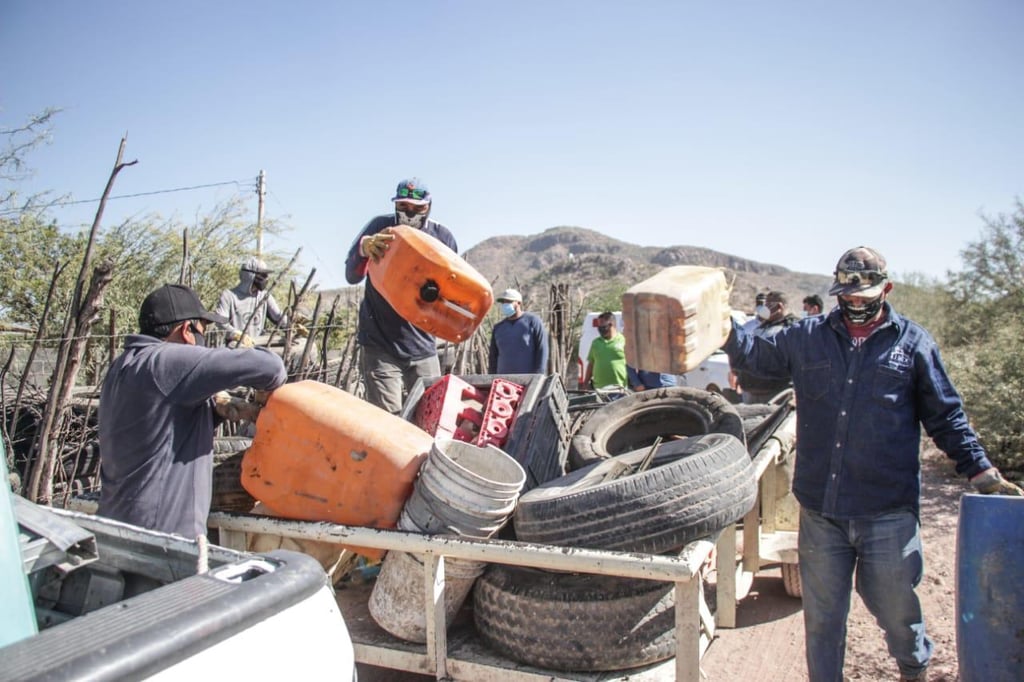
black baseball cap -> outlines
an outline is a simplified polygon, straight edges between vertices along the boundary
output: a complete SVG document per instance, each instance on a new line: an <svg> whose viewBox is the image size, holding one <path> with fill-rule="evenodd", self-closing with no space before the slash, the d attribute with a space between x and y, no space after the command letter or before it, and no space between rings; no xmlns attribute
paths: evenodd
<svg viewBox="0 0 1024 682"><path fill-rule="evenodd" d="M205 309L195 291L186 286L177 284L166 284L147 295L141 306L139 317L139 326L141 330L152 329L157 326L195 319L224 324L229 323L227 318Z"/></svg>

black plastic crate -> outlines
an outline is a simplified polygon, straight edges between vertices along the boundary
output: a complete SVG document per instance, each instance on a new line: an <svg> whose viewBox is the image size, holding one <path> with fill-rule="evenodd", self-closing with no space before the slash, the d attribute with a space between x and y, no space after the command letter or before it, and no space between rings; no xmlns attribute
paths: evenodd
<svg viewBox="0 0 1024 682"><path fill-rule="evenodd" d="M556 375L520 374L516 375L465 375L458 378L481 390L489 390L494 379L502 379L525 386L507 441L502 449L522 465L526 473L525 491L565 474L570 440L570 421L568 411L568 398L560 377ZM432 377L417 380L404 403L401 417L413 423L417 405L427 389L443 377Z"/></svg>

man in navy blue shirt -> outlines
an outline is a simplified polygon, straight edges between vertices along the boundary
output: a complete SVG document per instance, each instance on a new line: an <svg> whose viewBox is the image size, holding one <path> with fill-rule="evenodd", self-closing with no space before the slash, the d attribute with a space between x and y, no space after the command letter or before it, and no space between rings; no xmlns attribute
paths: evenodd
<svg viewBox="0 0 1024 682"><path fill-rule="evenodd" d="M829 295L837 296L837 307L827 314L805 318L767 339L755 337L735 324L725 347L733 367L768 375L792 377L798 406L797 455L793 491L801 506L798 546L810 682L842 681L846 626L854 573L859 594L884 631L890 654L895 658L903 681L924 680L933 651L915 589L923 574L919 521L920 499L920 426L982 494L1022 495L1021 488L1005 480L992 465L964 413L961 399L947 375L934 340L925 329L898 314L886 300L893 286L888 278L885 259L876 250L861 246L845 252L837 264Z"/></svg>
<svg viewBox="0 0 1024 682"><path fill-rule="evenodd" d="M524 311L522 305L523 301L521 293L514 289L507 289L496 299L502 319L493 327L489 350L488 373L493 374L547 374L549 350L547 334L542 321L539 316Z"/></svg>
<svg viewBox="0 0 1024 682"><path fill-rule="evenodd" d="M393 199L395 213L376 216L364 227L350 248L346 262L346 279L352 285L366 279L364 298L360 307L357 338L362 350L362 375L368 401L394 414L400 413L406 395L419 377L435 377L441 374L434 336L417 328L399 315L380 293L367 273L369 259L379 260L394 237L390 228L400 224L424 231L457 253L457 244L451 232L441 224L429 219L433 198L425 185L417 177L400 181Z"/></svg>

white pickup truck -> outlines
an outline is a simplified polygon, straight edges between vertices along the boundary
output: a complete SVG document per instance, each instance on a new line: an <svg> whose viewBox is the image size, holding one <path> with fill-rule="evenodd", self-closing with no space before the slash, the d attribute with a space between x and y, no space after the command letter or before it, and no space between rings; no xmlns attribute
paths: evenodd
<svg viewBox="0 0 1024 682"><path fill-rule="evenodd" d="M225 674L237 679L313 679L329 669L335 679L355 679L354 653L350 636L325 573L318 562L307 555L284 551L255 554L211 546L78 512L41 507L14 495L6 486L0 493L0 588L5 614L0 620L0 680L43 680L204 679ZM0 446L0 470L5 468Z"/></svg>

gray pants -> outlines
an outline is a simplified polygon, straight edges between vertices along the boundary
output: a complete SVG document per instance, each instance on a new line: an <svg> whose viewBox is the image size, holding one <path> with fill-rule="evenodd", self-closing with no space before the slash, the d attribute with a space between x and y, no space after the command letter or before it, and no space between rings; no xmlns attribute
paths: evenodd
<svg viewBox="0 0 1024 682"><path fill-rule="evenodd" d="M440 377L440 364L436 355L416 360L396 358L381 348L363 345L362 350L362 359L361 366L367 401L395 415L400 414L405 398L419 377Z"/></svg>

